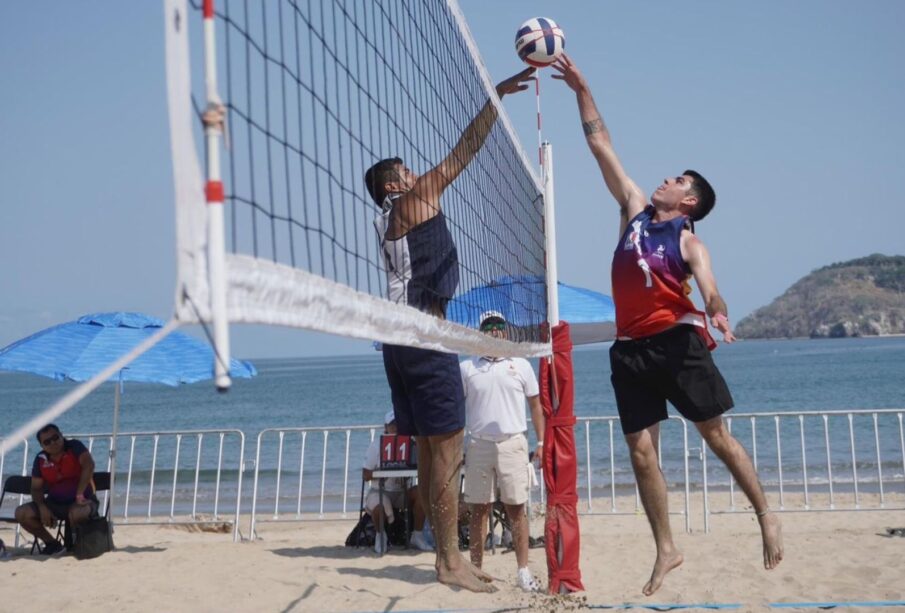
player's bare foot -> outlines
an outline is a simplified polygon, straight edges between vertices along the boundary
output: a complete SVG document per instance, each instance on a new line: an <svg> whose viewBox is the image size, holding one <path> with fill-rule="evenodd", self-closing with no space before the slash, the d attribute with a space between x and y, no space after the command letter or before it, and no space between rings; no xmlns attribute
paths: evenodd
<svg viewBox="0 0 905 613"><path fill-rule="evenodd" d="M467 562L459 565L454 569L448 569L444 565L440 565L437 570L438 581L446 585L455 586L460 587L475 592L479 592L492 593L497 591L497 588L481 578L471 569L473 569L480 573L481 571Z"/></svg>
<svg viewBox="0 0 905 613"><path fill-rule="evenodd" d="M783 558L783 545L781 521L777 515L771 511L768 510L757 515L762 534L763 546L764 569L771 570L780 564Z"/></svg>
<svg viewBox="0 0 905 613"><path fill-rule="evenodd" d="M645 596L649 596L656 592L660 587L666 574L679 566L683 563L684 559L681 552L674 550L668 553L664 552L658 554L652 573L650 580L645 585L642 591Z"/></svg>
<svg viewBox="0 0 905 613"><path fill-rule="evenodd" d="M474 564L463 557L464 563L475 576L481 580L488 583L498 580L498 578L488 574L479 567Z"/></svg>

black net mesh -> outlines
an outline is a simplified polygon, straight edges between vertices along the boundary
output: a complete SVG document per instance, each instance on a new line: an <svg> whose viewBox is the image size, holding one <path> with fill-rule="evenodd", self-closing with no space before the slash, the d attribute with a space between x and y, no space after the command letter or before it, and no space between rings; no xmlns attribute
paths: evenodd
<svg viewBox="0 0 905 613"><path fill-rule="evenodd" d="M216 58L220 95L227 110L225 148L222 159L227 225L227 251L289 265L375 296L388 297L386 267L374 222L380 211L365 187L364 172L379 159L400 156L415 172L424 173L449 155L465 128L491 97L450 8L443 1L403 0L371 1L217 0L215 6ZM459 279L457 294L446 310L448 318L475 327L480 313L493 308L510 319L513 340L537 341L545 338L546 305L543 200L518 144L498 119L477 156L443 194L440 201L458 251ZM191 35L196 110L205 107L200 1L193 0Z"/></svg>

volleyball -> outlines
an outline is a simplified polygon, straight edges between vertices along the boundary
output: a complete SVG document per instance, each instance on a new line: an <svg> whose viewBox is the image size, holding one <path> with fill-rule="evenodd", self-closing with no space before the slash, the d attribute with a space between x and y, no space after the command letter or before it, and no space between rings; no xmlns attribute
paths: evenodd
<svg viewBox="0 0 905 613"><path fill-rule="evenodd" d="M543 17L537 17L525 21L519 28L516 35L515 45L516 51L521 59L529 65L540 68L550 65L557 59L564 49L565 41L562 29L551 19Z"/></svg>

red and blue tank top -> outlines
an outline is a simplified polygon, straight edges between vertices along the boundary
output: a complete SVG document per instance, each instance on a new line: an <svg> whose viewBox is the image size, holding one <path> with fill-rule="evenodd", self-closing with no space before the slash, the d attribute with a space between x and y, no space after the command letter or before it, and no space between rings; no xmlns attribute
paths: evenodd
<svg viewBox="0 0 905 613"><path fill-rule="evenodd" d="M690 221L685 215L658 224L652 221L655 211L654 206L648 206L630 221L615 250L612 266L612 288L616 314L617 337L624 339L638 339L660 333L680 323L686 323L698 326L710 346L716 346L707 331L705 314L695 308L688 296L691 290L688 281L692 271L681 255L680 239L683 229L693 229Z"/></svg>

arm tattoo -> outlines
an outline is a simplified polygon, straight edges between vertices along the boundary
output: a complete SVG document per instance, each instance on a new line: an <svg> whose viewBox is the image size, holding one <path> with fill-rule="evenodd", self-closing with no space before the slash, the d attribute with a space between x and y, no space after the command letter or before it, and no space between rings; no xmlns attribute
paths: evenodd
<svg viewBox="0 0 905 613"><path fill-rule="evenodd" d="M586 136L589 136L594 133L603 131L604 128L602 119L598 118L587 122L583 122L582 125L583 130Z"/></svg>

